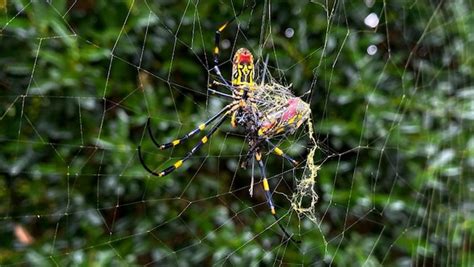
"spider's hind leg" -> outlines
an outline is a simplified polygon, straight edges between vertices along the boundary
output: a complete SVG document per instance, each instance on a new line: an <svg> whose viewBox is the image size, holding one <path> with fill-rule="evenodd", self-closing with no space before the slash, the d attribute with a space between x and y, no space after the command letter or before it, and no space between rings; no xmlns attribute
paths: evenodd
<svg viewBox="0 0 474 267"><path fill-rule="evenodd" d="M294 166L296 166L300 163L285 153L284 152L284 151L277 146L272 143L269 139L266 139L266 141L268 144L272 149L272 150L275 154L284 158Z"/></svg>
<svg viewBox="0 0 474 267"><path fill-rule="evenodd" d="M281 224L279 216L277 215L273 201L272 194L271 194L268 180L266 176L266 172L265 168L260 151L257 150L255 154L255 159L257 160L260 170L262 179L262 183L265 195L266 200L271 212L275 219L279 227L284 234L286 238L287 238L295 243L300 243L300 241L298 241L292 238L292 237L287 231L283 225Z"/></svg>
<svg viewBox="0 0 474 267"><path fill-rule="evenodd" d="M141 152L141 146L138 146L138 153L140 162L147 171L151 174L155 176L162 177L167 175L171 173L177 169L182 166L182 164L190 158L206 143L222 124L225 120L228 114L232 109L225 113L204 137L187 153L185 157L175 162L174 164L159 172L156 172L147 166L145 162L144 158Z"/></svg>

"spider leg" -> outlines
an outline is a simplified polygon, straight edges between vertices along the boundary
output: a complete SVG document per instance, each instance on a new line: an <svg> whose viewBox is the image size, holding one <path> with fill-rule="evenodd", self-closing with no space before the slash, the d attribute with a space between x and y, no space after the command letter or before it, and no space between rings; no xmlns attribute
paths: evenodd
<svg viewBox="0 0 474 267"><path fill-rule="evenodd" d="M148 167L145 163L144 159L141 152L141 146L138 146L138 151L139 159L144 168L151 174L155 176L162 177L167 175L182 166L182 164L198 151L211 137L222 124L232 109L227 111L210 130L192 149L192 150L187 153L186 156L174 163L174 164L159 172L156 172Z"/></svg>
<svg viewBox="0 0 474 267"><path fill-rule="evenodd" d="M232 95L226 94L210 88L208 88L208 91L212 93L210 94L215 94L219 96L221 96L227 98L234 99L234 97Z"/></svg>
<svg viewBox="0 0 474 267"><path fill-rule="evenodd" d="M226 97L235 99L235 96L234 96L220 92L216 90L212 89L215 86L220 86L225 87L230 90L233 91L233 94L238 96L242 96L243 94L242 92L238 91L240 88L232 85L229 87L225 84L217 81L213 81L212 84L209 84L209 88L208 89L211 93L219 95ZM265 103L252 97L248 97L247 99L250 99L252 102L257 103ZM257 107L254 104L255 108ZM229 81L226 82L229 83Z"/></svg>
<svg viewBox="0 0 474 267"><path fill-rule="evenodd" d="M229 90L231 91L235 91L238 89L235 86L231 85L230 86L231 82L226 80L225 83L219 82L215 80L213 80L211 84L209 84L208 88L214 88L218 86L224 87Z"/></svg>
<svg viewBox="0 0 474 267"><path fill-rule="evenodd" d="M221 72L218 66L219 65L215 65L213 68L216 73L218 76L222 81L226 88L230 89L232 91L234 90L232 86L226 81Z"/></svg>
<svg viewBox="0 0 474 267"><path fill-rule="evenodd" d="M272 150L275 154L284 158L288 161L294 166L296 166L300 163L289 156L281 149L277 146L272 143L269 139L266 139L266 141L268 144L272 149Z"/></svg>
<svg viewBox="0 0 474 267"><path fill-rule="evenodd" d="M219 56L220 52L219 47L220 39L222 31L226 28L228 24L235 20L237 16L229 20L219 27L215 34L214 46L213 55L214 61L214 65L213 69L214 71L225 86L231 90L232 90L232 87L226 80L223 76L219 68Z"/></svg>
<svg viewBox="0 0 474 267"><path fill-rule="evenodd" d="M268 63L269 56L268 53L265 59L263 71L263 75L261 79L261 85L263 86L265 82L265 76L267 71Z"/></svg>
<svg viewBox="0 0 474 267"><path fill-rule="evenodd" d="M292 237L287 231L283 225L281 224L279 216L276 213L275 208L269 186L268 180L266 177L266 173L265 168L260 151L255 152L255 159L257 160L260 170L262 178L262 183L267 203L279 227L286 237L287 238L295 243L300 243L300 241L295 241Z"/></svg>
<svg viewBox="0 0 474 267"><path fill-rule="evenodd" d="M146 125L148 133L152 141L158 148L162 150L170 148L176 146L185 141L204 130L207 126L218 118L223 114L230 109L233 104L234 103L231 103L223 108L223 109L207 120L206 122L202 123L196 128L182 137L174 140L174 141L167 143L163 144L159 144L156 139L155 139L150 126L150 118L148 118Z"/></svg>

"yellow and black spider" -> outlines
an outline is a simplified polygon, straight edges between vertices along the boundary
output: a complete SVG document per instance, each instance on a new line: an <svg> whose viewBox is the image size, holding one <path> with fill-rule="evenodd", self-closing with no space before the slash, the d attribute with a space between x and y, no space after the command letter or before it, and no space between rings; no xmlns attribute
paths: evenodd
<svg viewBox="0 0 474 267"><path fill-rule="evenodd" d="M230 115L232 127L241 126L245 131L249 145L248 160L253 158L257 161L261 174L263 187L267 203L273 216L286 237L294 241L282 225L276 212L266 174L265 166L262 159L262 150L270 150L289 161L295 167L298 163L270 141L274 137L292 134L310 117L310 106L300 98L292 94L289 86L284 86L274 82L265 83L265 69L259 84L255 80L255 69L254 58L251 52L245 48L238 49L233 58L232 67L232 81L228 82L222 75L219 66L219 51L220 35L224 30L238 15L220 26L215 34L214 59L214 65L213 70L221 82L214 81L213 85L221 86L230 90L232 94L227 94L211 89L212 92L232 99L231 103L227 105L220 111L186 135L169 143L159 144L153 136L150 126L150 119L148 119L146 127L153 143L161 150L173 147L180 144L204 130L209 125L214 122L216 123L185 156L164 170L157 172L147 166L141 153L141 147L138 146L139 159L144 168L152 175L162 177L167 175L182 166L184 162L191 158L209 139L224 122Z"/></svg>

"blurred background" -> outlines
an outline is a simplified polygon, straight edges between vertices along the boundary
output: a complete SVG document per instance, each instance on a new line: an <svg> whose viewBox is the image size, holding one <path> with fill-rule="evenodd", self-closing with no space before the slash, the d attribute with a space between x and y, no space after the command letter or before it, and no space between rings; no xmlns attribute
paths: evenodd
<svg viewBox="0 0 474 267"><path fill-rule="evenodd" d="M193 264L212 265L417 266L472 266L474 262L473 244L474 226L474 107L473 2L465 0L443 1L336 1L324 0L302 1L155 1L35 1L1 0L0 5L0 197L0 263L4 265L125 265L189 266ZM320 198L307 214L297 214L292 208L290 199L305 167L293 168L277 157L269 156L265 162L282 224L302 243L286 242L268 210L257 174L253 197L249 193L253 170L239 168L246 155L245 133L226 123L203 149L172 174L162 179L148 175L138 160L136 147L141 144L148 166L160 170L186 154L198 138L169 151L157 150L143 128L149 116L157 140L167 142L186 133L224 106L229 100L211 95L206 86L215 78L211 72L214 33L221 24L234 17L244 6L248 6L221 36L221 69L225 77L230 77L232 55L240 46L249 48L260 63L268 56L268 70L277 82L292 86L294 93L310 103L317 148L314 160L320 167L314 188ZM276 142L296 159L304 162L313 145L305 128Z"/></svg>

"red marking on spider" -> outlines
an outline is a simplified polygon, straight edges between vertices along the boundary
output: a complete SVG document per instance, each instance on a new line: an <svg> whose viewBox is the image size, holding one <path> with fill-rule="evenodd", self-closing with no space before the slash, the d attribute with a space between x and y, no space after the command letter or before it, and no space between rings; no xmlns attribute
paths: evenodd
<svg viewBox="0 0 474 267"><path fill-rule="evenodd" d="M239 59L238 62L241 63L250 63L252 55L249 53L243 52L245 53L243 53L239 55Z"/></svg>
<svg viewBox="0 0 474 267"><path fill-rule="evenodd" d="M298 111L298 106L300 99L298 98L292 98L288 100L288 106L285 112L283 113L282 118L283 121L287 121L297 115Z"/></svg>

